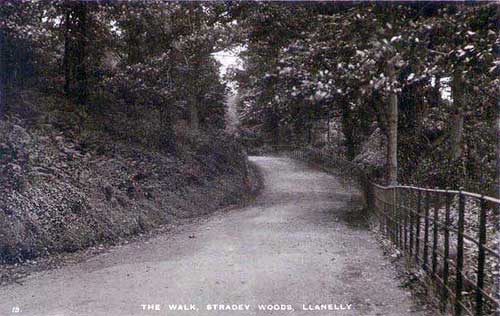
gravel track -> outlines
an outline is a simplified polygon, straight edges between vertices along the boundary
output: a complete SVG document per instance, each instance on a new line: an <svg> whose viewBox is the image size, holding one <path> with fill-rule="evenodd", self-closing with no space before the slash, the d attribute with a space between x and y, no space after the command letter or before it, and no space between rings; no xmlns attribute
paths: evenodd
<svg viewBox="0 0 500 316"><path fill-rule="evenodd" d="M147 241L141 241L118 247L80 263L34 274L25 279L23 284L14 284L0 288L0 315L67 316L190 315L385 315L392 316L419 315L408 292L401 288L392 265L382 254L379 244L367 229L353 224L346 220L352 194L343 187L337 178L286 158L264 157L252 157L264 176L264 190L252 205L223 213L219 212L208 218L184 226L174 234L161 235ZM186 304L195 310L185 311L171 311L169 304ZM261 311L259 305L276 305L285 310ZM143 310L142 304L159 304L160 311ZM244 310L208 310L207 305L215 304L218 309L236 308ZM20 313L12 313L13 307L20 307ZM307 310L316 306L324 310Z"/></svg>

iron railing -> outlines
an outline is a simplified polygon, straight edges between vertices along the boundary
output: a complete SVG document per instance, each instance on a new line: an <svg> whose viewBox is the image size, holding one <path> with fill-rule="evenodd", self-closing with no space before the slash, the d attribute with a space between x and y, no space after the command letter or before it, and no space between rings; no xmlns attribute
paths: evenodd
<svg viewBox="0 0 500 316"><path fill-rule="evenodd" d="M499 282L500 257L498 245L499 239L497 226L500 209L500 200L479 194L461 191L431 189L409 186L383 186L371 181L366 170L352 162L322 150L295 146L272 146L272 152L288 155L293 158L317 164L328 172L354 179L353 185L357 186L363 195L365 204L378 220L378 228L405 256L411 264L420 268L426 276L427 284L439 301L441 313L451 312L456 316L469 315L473 316L500 315Z"/></svg>

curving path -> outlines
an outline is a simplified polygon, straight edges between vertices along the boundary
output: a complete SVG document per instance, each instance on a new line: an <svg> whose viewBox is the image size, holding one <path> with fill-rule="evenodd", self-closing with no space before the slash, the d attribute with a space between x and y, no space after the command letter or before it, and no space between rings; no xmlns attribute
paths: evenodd
<svg viewBox="0 0 500 316"><path fill-rule="evenodd" d="M389 262L383 257L378 244L368 230L354 227L344 220L351 194L345 191L335 177L310 168L286 158L257 157L252 159L261 169L266 183L263 192L251 206L223 213L218 213L205 220L183 226L182 230L171 236L163 235L144 242L135 242L75 265L35 274L27 278L23 285L12 285L0 288L0 315L72 316L183 315L380 315L386 316L423 315L415 310L408 293L401 289ZM191 311L171 311L169 304L187 304ZM278 311L259 311L259 305L280 305ZM141 304L160 304L160 311L142 310L155 307ZM19 306L21 313L12 313L13 306Z"/></svg>

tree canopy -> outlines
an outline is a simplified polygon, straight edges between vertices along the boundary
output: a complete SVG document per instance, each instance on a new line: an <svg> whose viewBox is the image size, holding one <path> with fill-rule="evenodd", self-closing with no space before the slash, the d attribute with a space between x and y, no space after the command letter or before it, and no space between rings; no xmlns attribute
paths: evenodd
<svg viewBox="0 0 500 316"><path fill-rule="evenodd" d="M483 2L478 4L417 2L413 3L346 3L204 2L167 2L158 0L145 2L86 2L70 1L42 2L5 2L1 9L1 65L2 69L0 113L14 113L20 91L32 90L68 99L80 118L89 118L117 137L162 146L174 152L181 127L195 133L199 130L219 130L224 128L224 102L228 89L219 72L220 65L213 56L216 52L240 46L243 69L233 71L231 79L237 82L241 117L244 127L271 143L303 144L330 147L347 158L359 161L375 134L381 136L385 149L387 181L449 187L493 188L495 170L496 118L499 80L498 41L498 7L493 3Z"/></svg>
<svg viewBox="0 0 500 316"><path fill-rule="evenodd" d="M361 146L375 130L379 130L390 145L391 131L399 131L396 145L400 148L395 157L405 172L399 176L399 182L425 182L433 186L446 186L483 185L493 187L495 155L495 128L499 65L496 53L498 49L497 8L494 4L432 4L428 2L413 3L364 3L329 6L325 4L290 4L262 3L258 5L242 5L241 26L246 35L244 56L246 70L236 76L242 90L241 112L245 123L278 143L295 142L300 144L316 142L311 135L311 129L332 120L340 120L343 137L342 150L348 159L354 159L362 150ZM391 102L397 111L395 115L391 110Z"/></svg>

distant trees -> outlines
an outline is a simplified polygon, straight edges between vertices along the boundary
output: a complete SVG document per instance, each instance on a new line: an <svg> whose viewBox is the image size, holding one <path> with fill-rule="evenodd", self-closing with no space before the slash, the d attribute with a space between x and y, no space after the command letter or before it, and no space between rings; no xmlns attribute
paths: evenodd
<svg viewBox="0 0 500 316"><path fill-rule="evenodd" d="M248 126L260 127L263 132L272 135L289 135L274 141L309 143L299 132L336 117L341 121L345 154L351 160L360 152L362 142L378 128L385 137L387 183L417 182L440 187L480 186L491 189L494 176L494 136L488 126L493 124L497 97L494 86L498 84L499 65L492 50L499 36L496 27L496 6L490 3L476 5L421 3L380 3L376 4L356 4L325 7L320 4L298 4L278 7L275 3L241 7L246 11L241 25L248 35L245 54L246 76L239 76L240 85L246 92L242 102L243 122ZM293 31L285 35L281 31L294 25Z"/></svg>
<svg viewBox="0 0 500 316"><path fill-rule="evenodd" d="M160 145L169 150L175 150L177 126L180 120L187 121L194 132L203 129L217 130L224 127L224 103L225 85L219 77L218 65L211 54L227 45L228 39L224 4L192 3L186 4L158 1L105 3L70 0L54 2L22 2L8 1L0 8L2 19L0 30L6 35L7 47L2 56L6 56L7 76L5 80L9 96L13 101L23 89L37 90L49 95L64 96L73 102L86 119L94 125L103 124L102 129L124 139Z"/></svg>

